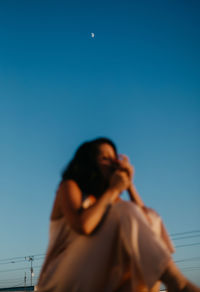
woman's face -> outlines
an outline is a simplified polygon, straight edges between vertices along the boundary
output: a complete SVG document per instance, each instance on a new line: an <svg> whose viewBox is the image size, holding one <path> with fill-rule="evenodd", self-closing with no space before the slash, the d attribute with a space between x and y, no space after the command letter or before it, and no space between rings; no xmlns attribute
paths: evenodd
<svg viewBox="0 0 200 292"><path fill-rule="evenodd" d="M116 154L115 151L111 145L104 143L106 144L101 144L99 147L99 152L97 158L97 162L100 170L102 174L105 179L109 179L113 172L116 166L117 160Z"/></svg>

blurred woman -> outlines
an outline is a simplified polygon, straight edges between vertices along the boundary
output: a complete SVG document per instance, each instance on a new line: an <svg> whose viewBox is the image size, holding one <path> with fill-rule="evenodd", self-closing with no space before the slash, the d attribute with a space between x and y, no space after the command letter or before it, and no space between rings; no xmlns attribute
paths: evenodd
<svg viewBox="0 0 200 292"><path fill-rule="evenodd" d="M137 193L132 182L133 176L133 168L125 155L119 155L113 142L105 138L100 138L83 144L78 149L74 157L65 170L57 191L51 215L49 244L45 261L39 278L38 291L73 292L93 292L132 291L136 292L145 291L159 291L160 280L168 287L168 291L200 291L182 275L173 262L171 258L173 247L160 217L155 211L144 206L143 202ZM129 193L132 202L123 201L119 196L126 189Z"/></svg>

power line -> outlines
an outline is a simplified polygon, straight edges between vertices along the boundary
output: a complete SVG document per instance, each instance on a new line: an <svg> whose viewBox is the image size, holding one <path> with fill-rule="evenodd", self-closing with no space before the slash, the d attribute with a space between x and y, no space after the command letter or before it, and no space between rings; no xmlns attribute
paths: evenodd
<svg viewBox="0 0 200 292"><path fill-rule="evenodd" d="M175 233L171 233L170 235L171 237L176 236L188 234L195 233L200 233L200 230L191 230L189 231L179 232Z"/></svg>
<svg viewBox="0 0 200 292"><path fill-rule="evenodd" d="M184 267L186 268L182 268L181 270L186 271L191 271L200 270L200 267Z"/></svg>
<svg viewBox="0 0 200 292"><path fill-rule="evenodd" d="M17 263L26 262L25 258L24 260L11 261L2 263L0 263L0 265L13 264Z"/></svg>
<svg viewBox="0 0 200 292"><path fill-rule="evenodd" d="M200 237L200 230L188 230L190 231L178 232L170 234L173 240L184 240ZM13 264L19 264L19 265L25 262L26 262L26 258L29 258L29 256L18 256L16 257L12 257L8 258L0 259L0 265ZM0 273L12 272L25 270L30 270L29 266L25 267L22 267L10 269L2 270L0 270ZM199 261L200 257L192 257L190 258L185 258L178 260L175 261L175 263L182 263L192 261ZM35 254L30 257L34 257L34 261L38 261L37 263L42 260L43 260L46 255L46 253L38 253L40 254ZM16 280L14 279L0 280L0 286L1 286L5 283L7 287L8 286L6 282L11 283L9 284L19 282L21 278L17 278ZM200 245L200 242L192 243L187 243L187 244L183 242L183 244L180 244L175 247L178 248L196 246ZM188 272L198 270L200 269L200 267L184 267L180 269ZM32 267L37 271L41 270L42 265L36 265ZM37 276L35 274L33 281L34 283L37 282L37 278L39 277L39 273L40 272L36 272Z"/></svg>
<svg viewBox="0 0 200 292"><path fill-rule="evenodd" d="M198 235L192 235L180 237L179 238L175 238L172 240L179 240L186 239L195 238L200 236L200 234L196 234Z"/></svg>
<svg viewBox="0 0 200 292"><path fill-rule="evenodd" d="M30 257L28 256L18 256L20 257L15 257L3 259L0 259L0 262L5 261L13 261L19 259L23 259L21 258L25 259L26 257ZM44 256L47 254L36 254L34 255L31 256L38 257Z"/></svg>
<svg viewBox="0 0 200 292"><path fill-rule="evenodd" d="M200 242L196 243L187 244L179 245L175 246L175 248L185 247L194 246L200 245Z"/></svg>
<svg viewBox="0 0 200 292"><path fill-rule="evenodd" d="M23 277L17 277L19 278L12 279L8 279L0 280L0 285L4 284L4 282L10 282L8 283L13 282L15 282L21 280L22 280Z"/></svg>
<svg viewBox="0 0 200 292"><path fill-rule="evenodd" d="M200 257L190 257L192 258L188 258L174 261L175 263L179 263L183 262L192 261L200 260Z"/></svg>
<svg viewBox="0 0 200 292"><path fill-rule="evenodd" d="M28 259L25 259L29 257L25 256L24 259L20 260L22 259L16 260L7 261L3 262L0 262L0 265L10 264L14 264L24 262L28 261L26 260ZM45 257L46 256L36 257L36 259L34 255L34 259L37 261L43 260Z"/></svg>
<svg viewBox="0 0 200 292"><path fill-rule="evenodd" d="M182 235L196 233L200 233L200 229L195 229L197 230L192 230L181 232L172 233L171 232L170 237L176 237ZM25 257L30 257L28 256L17 256L19 257L14 257L2 259L0 259L0 265L2 261L4 262L8 261L8 262L12 261L16 261L21 259L25 259ZM41 253L43 254L39 253L41 254L34 254L32 255L36 260L36 257L43 257L43 259L46 255L46 253ZM200 234L196 234L198 235L188 235L188 237L187 236L182 239L188 238L191 237L195 237L200 236Z"/></svg>
<svg viewBox="0 0 200 292"><path fill-rule="evenodd" d="M29 271L30 267L26 267L24 268L20 268L12 269L4 270L0 270L0 273L4 272L8 272L20 270L27 270L28 269ZM41 268L41 266L33 266L33 268Z"/></svg>

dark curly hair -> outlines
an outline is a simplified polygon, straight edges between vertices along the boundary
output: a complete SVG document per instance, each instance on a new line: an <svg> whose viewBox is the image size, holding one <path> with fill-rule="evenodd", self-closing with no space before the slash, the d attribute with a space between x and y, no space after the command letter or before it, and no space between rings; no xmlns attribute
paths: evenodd
<svg viewBox="0 0 200 292"><path fill-rule="evenodd" d="M62 173L62 182L69 179L76 181L83 193L88 194L92 194L97 197L101 196L101 195L105 190L108 186L108 182L106 182L101 173L98 166L97 161L97 156L99 152L99 146L103 144L109 144L113 148L117 158L117 150L115 145L110 139L102 137L103 138L98 138L94 140L88 141L80 145L73 158Z"/></svg>

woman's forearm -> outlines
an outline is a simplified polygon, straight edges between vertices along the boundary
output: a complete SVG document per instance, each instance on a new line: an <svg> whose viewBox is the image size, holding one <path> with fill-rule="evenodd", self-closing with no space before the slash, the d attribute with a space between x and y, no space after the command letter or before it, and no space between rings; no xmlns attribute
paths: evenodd
<svg viewBox="0 0 200 292"><path fill-rule="evenodd" d="M106 190L104 194L90 207L86 209L84 209L80 215L80 221L81 231L85 234L90 234L98 225L101 221L104 215L108 208L118 197L120 192L117 189L111 188L107 190Z"/></svg>
<svg viewBox="0 0 200 292"><path fill-rule="evenodd" d="M130 198L133 202L135 202L138 206L143 207L144 207L144 203L138 193L133 183L131 183L131 184L127 191L128 191Z"/></svg>

